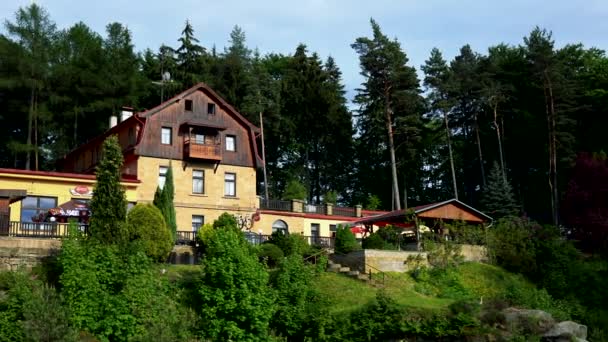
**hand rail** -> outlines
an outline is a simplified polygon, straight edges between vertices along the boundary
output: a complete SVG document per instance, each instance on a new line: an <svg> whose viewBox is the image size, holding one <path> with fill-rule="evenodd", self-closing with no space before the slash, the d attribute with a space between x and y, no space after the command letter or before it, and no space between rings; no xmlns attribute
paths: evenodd
<svg viewBox="0 0 608 342"><path fill-rule="evenodd" d="M371 265L364 262L363 269L362 271L360 265L359 267L359 271L364 273L364 274L368 273L366 272L366 267L370 267L370 271L368 274L368 277L370 281L372 280L372 276L373 272L371 272L372 269L378 272L375 272L381 274L382 278L382 284L384 287L387 276L386 273ZM346 254L333 251L335 252L333 254L345 256Z"/></svg>
<svg viewBox="0 0 608 342"><path fill-rule="evenodd" d="M366 263L365 263L363 272L365 273L365 268L368 267L370 268L369 277L370 282L372 279L372 274L371 269L373 269L377 271L376 273L380 273L382 277L382 283L383 287L385 285L385 281L386 273L378 269L377 268Z"/></svg>
<svg viewBox="0 0 608 342"><path fill-rule="evenodd" d="M305 258L302 260L305 262L314 257L314 264L318 263L317 262L317 256L319 256L327 253L323 250L320 251Z"/></svg>

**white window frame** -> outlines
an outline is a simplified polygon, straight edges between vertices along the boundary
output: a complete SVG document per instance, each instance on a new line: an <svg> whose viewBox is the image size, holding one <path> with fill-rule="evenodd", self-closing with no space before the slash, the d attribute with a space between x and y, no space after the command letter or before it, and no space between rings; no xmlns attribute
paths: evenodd
<svg viewBox="0 0 608 342"><path fill-rule="evenodd" d="M161 127L161 144L166 145L171 145L172 143L172 128L170 127Z"/></svg>
<svg viewBox="0 0 608 342"><path fill-rule="evenodd" d="M204 215L192 215L192 221L191 223L193 232L197 232L204 224L205 219ZM200 218L200 226L199 224L196 228L194 224L198 224L198 219L196 223L195 221L195 218Z"/></svg>
<svg viewBox="0 0 608 342"><path fill-rule="evenodd" d="M236 197L236 173L225 172L224 183L224 196L229 197Z"/></svg>
<svg viewBox="0 0 608 342"><path fill-rule="evenodd" d="M195 194L204 194L205 188L204 183L205 175L204 170L193 170L192 173L192 193Z"/></svg>
<svg viewBox="0 0 608 342"><path fill-rule="evenodd" d="M193 135L194 139L193 139L195 144L200 145L204 145L205 143L206 138L204 134L196 133L194 134Z"/></svg>
<svg viewBox="0 0 608 342"><path fill-rule="evenodd" d="M226 135L225 138L225 147L226 151L236 152L236 136L234 135ZM231 143L228 142L230 141Z"/></svg>
<svg viewBox="0 0 608 342"><path fill-rule="evenodd" d="M166 181L166 175L168 171L168 167L166 166L159 166L158 185L160 189L163 189Z"/></svg>

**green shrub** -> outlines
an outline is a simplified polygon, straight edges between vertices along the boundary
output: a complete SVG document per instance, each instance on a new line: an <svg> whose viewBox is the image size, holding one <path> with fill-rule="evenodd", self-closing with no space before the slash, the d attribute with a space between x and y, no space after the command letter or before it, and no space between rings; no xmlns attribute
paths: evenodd
<svg viewBox="0 0 608 342"><path fill-rule="evenodd" d="M307 242L305 237L299 234L285 234L279 231L272 234L267 242L275 245L280 248L283 252L284 256L297 255L303 256L311 250L311 246Z"/></svg>
<svg viewBox="0 0 608 342"><path fill-rule="evenodd" d="M197 230L196 239L196 241L197 245L204 249L211 237L214 231L213 225L208 223L203 225Z"/></svg>
<svg viewBox="0 0 608 342"><path fill-rule="evenodd" d="M470 225L463 221L456 221L449 224L445 223L444 226L448 229L450 237L457 243L461 244L480 245L486 245L486 233L484 228L480 225Z"/></svg>
<svg viewBox="0 0 608 342"><path fill-rule="evenodd" d="M289 180L284 190L283 194L281 198L284 200L295 200L293 199L301 200L305 200L307 196L307 189L302 183L297 180Z"/></svg>
<svg viewBox="0 0 608 342"><path fill-rule="evenodd" d="M213 228L216 229L222 228L227 229L231 229L238 230L238 225L235 217L227 212L223 212L213 223Z"/></svg>
<svg viewBox="0 0 608 342"><path fill-rule="evenodd" d="M258 257L261 261L266 262L267 265L272 268L278 266L281 261L284 257L283 251L277 246L271 243L264 243L259 247L258 252Z"/></svg>
<svg viewBox="0 0 608 342"><path fill-rule="evenodd" d="M143 244L145 253L155 261L165 261L172 250L173 244L170 230L167 226L160 210L155 206L151 204L138 204L130 210L127 216L129 238L131 241L138 240Z"/></svg>
<svg viewBox="0 0 608 342"><path fill-rule="evenodd" d="M212 236L207 246L205 256L202 262L203 275L201 280L197 298L201 322L200 326L205 338L214 341L268 341L268 326L275 309L273 292L268 286L268 274L262 265L257 261L257 255L253 254L249 244L240 232L230 229L218 229Z"/></svg>
<svg viewBox="0 0 608 342"><path fill-rule="evenodd" d="M349 228L345 226L338 226L336 231L335 244L334 249L336 253L342 254L346 254L356 250L360 249L360 247L355 237L355 236Z"/></svg>
<svg viewBox="0 0 608 342"><path fill-rule="evenodd" d="M367 238L363 239L362 244L362 248L365 249L384 249L385 241L381 238L379 234L375 233L371 233Z"/></svg>
<svg viewBox="0 0 608 342"><path fill-rule="evenodd" d="M304 335L313 340L318 340L323 330L317 317L328 316L326 300L320 296L313 283L314 267L305 265L300 255L291 255L281 261L280 266L272 283L277 295L276 302L277 309L273 316L270 327L281 336L286 337L290 340L301 340Z"/></svg>
<svg viewBox="0 0 608 342"><path fill-rule="evenodd" d="M426 235L423 241L424 250L427 252L428 261L431 266L439 268L449 268L454 267L462 263L465 260L461 254L461 246L452 241L447 241L438 236L430 235L431 236Z"/></svg>

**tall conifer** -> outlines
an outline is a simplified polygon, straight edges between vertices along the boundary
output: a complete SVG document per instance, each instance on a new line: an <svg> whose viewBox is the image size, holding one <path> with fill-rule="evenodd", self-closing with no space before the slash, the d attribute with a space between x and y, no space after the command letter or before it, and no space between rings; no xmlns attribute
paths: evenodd
<svg viewBox="0 0 608 342"><path fill-rule="evenodd" d="M105 140L103 146L102 157L96 172L96 177L97 181L94 187L94 192L90 206L91 211L90 230L92 236L102 242L109 244L122 242L126 237L125 225L127 208L127 203L125 194L125 190L120 183L123 163L123 157L120 145L117 136L111 136Z"/></svg>

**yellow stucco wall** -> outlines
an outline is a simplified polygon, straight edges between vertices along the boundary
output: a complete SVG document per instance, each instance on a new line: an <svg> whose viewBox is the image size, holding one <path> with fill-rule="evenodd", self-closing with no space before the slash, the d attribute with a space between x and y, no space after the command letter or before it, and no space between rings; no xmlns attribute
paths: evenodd
<svg viewBox="0 0 608 342"><path fill-rule="evenodd" d="M191 230L192 224L192 215L203 215L206 223L211 223L224 212L236 215L246 215L250 217L255 211L259 203L256 193L256 168L218 164L217 169L213 163L185 163L180 160L172 160L171 164L174 176L175 195L174 202L176 213L176 218L178 230ZM139 157L138 162L138 178L141 182L137 194L137 203L148 203L153 201L155 191L158 185L159 170L160 166L170 166L170 161L165 159L146 157ZM204 194L192 194L192 174L192 170L204 170ZM236 197L224 197L224 176L227 172L236 174Z"/></svg>
<svg viewBox="0 0 608 342"><path fill-rule="evenodd" d="M283 220L288 226L289 233L294 234L302 234L306 236L311 236L311 224L316 223L320 225L320 237L331 237L330 226L333 224L338 225L346 221L341 220L337 220L314 218L308 218L303 214L300 216L290 216L272 213L273 214L261 213L259 221L255 222L252 231L256 233L260 233L264 235L268 235L272 234L272 225L277 220Z"/></svg>
<svg viewBox="0 0 608 342"><path fill-rule="evenodd" d="M58 206L72 199L90 199L92 196L81 196L72 194L70 191L77 186L82 185L87 187L92 191L95 181L91 179L69 178L63 177L34 175L28 174L16 174L0 172L0 189L7 189L26 190L28 196L37 196L56 197ZM139 184L135 183L122 183L126 190L126 197L129 202L135 202L137 197L136 190ZM18 201L10 205L11 210L10 217L10 221L21 221L21 202Z"/></svg>

